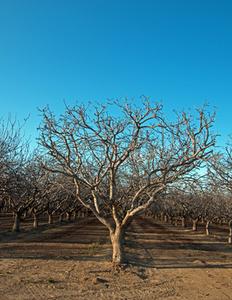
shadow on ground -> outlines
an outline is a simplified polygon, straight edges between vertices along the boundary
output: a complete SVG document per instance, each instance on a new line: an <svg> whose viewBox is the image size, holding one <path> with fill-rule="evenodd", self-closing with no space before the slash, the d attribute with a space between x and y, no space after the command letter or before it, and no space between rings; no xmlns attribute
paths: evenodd
<svg viewBox="0 0 232 300"><path fill-rule="evenodd" d="M232 247L224 242L222 242L222 238L217 238L216 233L209 237L205 235L203 231L194 233L187 229L159 223L150 218L139 218L134 220L128 229L125 245L127 259L130 264L145 267L168 268L232 268ZM3 259L43 259L66 260L89 261L109 261L111 258L111 247L107 229L94 218L91 218L83 220L69 223L65 222L61 224L57 223L49 226L43 223L37 230L26 229L17 234L6 231L0 235L0 258Z"/></svg>

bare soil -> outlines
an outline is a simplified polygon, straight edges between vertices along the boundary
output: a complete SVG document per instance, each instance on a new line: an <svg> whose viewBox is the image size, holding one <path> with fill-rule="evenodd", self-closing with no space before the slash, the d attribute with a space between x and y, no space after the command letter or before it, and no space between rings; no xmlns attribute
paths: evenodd
<svg viewBox="0 0 232 300"><path fill-rule="evenodd" d="M125 269L113 270L110 262L111 256L111 247L106 228L93 218L79 220L75 222L61 224L57 223L49 226L42 221L40 227L36 230L31 230L31 222L25 222L22 227L22 232L17 234L9 232L11 220L9 216L4 219L0 217L0 300L11 300L80 299L176 299L213 299L217 300L232 299L232 246L226 243L226 229L222 227L213 227L212 235L208 237L204 234L202 226L199 232L193 232L189 229L167 225L149 218L138 218L130 226L126 239L126 251L129 264Z"/></svg>

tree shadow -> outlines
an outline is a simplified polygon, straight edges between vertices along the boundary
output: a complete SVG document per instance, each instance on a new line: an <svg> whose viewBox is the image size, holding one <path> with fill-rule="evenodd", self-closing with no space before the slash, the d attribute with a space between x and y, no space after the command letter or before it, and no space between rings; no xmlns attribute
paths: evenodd
<svg viewBox="0 0 232 300"><path fill-rule="evenodd" d="M183 228L174 228L169 225L160 224L148 218L139 218L134 221L128 229L125 243L126 257L129 264L141 267L166 268L232 268L232 247L211 237L207 237L198 233L189 233ZM1 237L0 254L0 259L28 259L61 260L88 261L103 262L111 260L112 251L108 231L99 221L94 218L75 222L68 222L58 223L51 225L44 224L35 230L27 231L17 234L12 234L12 239Z"/></svg>

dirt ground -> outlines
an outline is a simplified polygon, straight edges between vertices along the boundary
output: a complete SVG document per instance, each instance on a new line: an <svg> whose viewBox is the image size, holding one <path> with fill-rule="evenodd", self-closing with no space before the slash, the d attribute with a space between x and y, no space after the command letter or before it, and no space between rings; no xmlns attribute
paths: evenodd
<svg viewBox="0 0 232 300"><path fill-rule="evenodd" d="M83 220L72 223L48 225L42 224L38 230L30 230L28 223L23 228L22 232L17 234L8 232L5 227L0 225L0 300L12 300L79 299L176 299L213 299L217 300L232 299L232 246L225 243L226 237L222 235L223 229L213 228L212 236L206 237L202 230L194 233L190 230L161 223L149 218L139 218L130 225L126 240L126 250L129 266L123 270L117 271L113 270L110 262L111 254L111 248L107 231L96 219Z"/></svg>

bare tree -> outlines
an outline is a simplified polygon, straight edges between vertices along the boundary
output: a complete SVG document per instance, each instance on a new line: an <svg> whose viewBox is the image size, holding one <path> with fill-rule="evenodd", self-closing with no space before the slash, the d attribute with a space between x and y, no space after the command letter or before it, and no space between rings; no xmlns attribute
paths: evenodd
<svg viewBox="0 0 232 300"><path fill-rule="evenodd" d="M226 219L228 224L229 230L228 242L232 244L232 196L231 198L232 192L232 137L230 137L230 140L223 152L219 152L211 157L208 172L211 184L216 189L220 190L222 194L222 199L221 204L223 208L224 219Z"/></svg>
<svg viewBox="0 0 232 300"><path fill-rule="evenodd" d="M14 216L14 223L12 229L14 231L19 232L20 230L20 222L22 219L25 213L27 213L32 205L35 201L35 199L37 191L33 189L33 187L30 183L26 177L25 170L23 169L18 169L11 173L9 179L5 188L5 193L8 198L9 204Z"/></svg>
<svg viewBox="0 0 232 300"><path fill-rule="evenodd" d="M13 121L10 117L6 120L0 120L0 195L4 203L5 203L4 199L4 195L6 182L9 178L9 174L11 174L16 168L19 169L19 167L23 165L27 151L27 145L23 141L22 130L23 126L20 126L14 119Z"/></svg>
<svg viewBox="0 0 232 300"><path fill-rule="evenodd" d="M184 112L176 115L176 121L170 122L163 116L161 105L152 105L147 99L139 109L128 104L112 103L108 106L101 106L96 108L80 106L66 107L66 112L57 119L48 108L42 110L43 122L40 128L40 142L50 159L50 164L43 165L46 169L54 173L59 173L72 178L75 185L77 199L97 217L109 230L113 251L112 261L115 265L124 263L125 259L123 242L128 225L134 217L150 207L160 193L168 186L201 166L202 161L210 156L215 140L215 136L211 134L211 127L214 121L214 116L207 113L203 110L197 110L196 115L192 116ZM112 114L114 110L119 110L117 115Z"/></svg>
<svg viewBox="0 0 232 300"><path fill-rule="evenodd" d="M14 231L19 231L20 218L22 213L26 211L25 206L24 208L19 204L24 197L27 193L26 183L23 178L24 168L24 164L26 163L28 154L28 147L27 142L24 141L23 136L22 130L24 125L20 125L16 120L12 120L10 117L6 120L1 120L0 127L0 194L2 206L4 205L8 211L13 211L15 215L15 220L13 228Z"/></svg>

